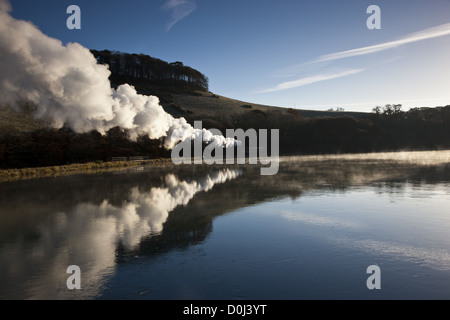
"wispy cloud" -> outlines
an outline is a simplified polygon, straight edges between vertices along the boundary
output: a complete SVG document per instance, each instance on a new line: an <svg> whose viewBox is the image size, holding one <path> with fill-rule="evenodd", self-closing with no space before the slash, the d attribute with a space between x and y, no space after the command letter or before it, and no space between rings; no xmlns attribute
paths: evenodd
<svg viewBox="0 0 450 320"><path fill-rule="evenodd" d="M386 50L407 44L419 41L450 35L450 23L446 23L435 27L430 28L414 33L408 35L400 39L379 44L335 53L324 55L312 61L312 63L321 62L326 62L349 57L364 55Z"/></svg>
<svg viewBox="0 0 450 320"><path fill-rule="evenodd" d="M310 66L317 63L324 63L340 59L357 56L365 55L390 49L414 42L450 35L450 23L446 23L441 25L419 31L405 36L397 40L386 42L380 44L353 49L329 54L323 55L307 63L293 66L284 69L284 73L289 72L294 72L300 68L304 69L308 65ZM305 77L292 81L283 82L274 87L264 90L256 92L258 93L266 93L284 90L302 86L318 82L347 76L362 72L366 69L352 69L345 71L336 73L326 74L321 73L313 76Z"/></svg>
<svg viewBox="0 0 450 320"><path fill-rule="evenodd" d="M320 74L312 76L306 77L301 78L293 81L289 81L281 83L274 87L256 92L259 93L266 93L284 90L307 85L318 82L339 78L362 72L365 69L352 69L341 72L328 74Z"/></svg>
<svg viewBox="0 0 450 320"><path fill-rule="evenodd" d="M168 25L166 29L168 31L178 22L191 14L197 7L195 2L191 0L167 0L161 8L162 10L167 11L171 11L171 20Z"/></svg>

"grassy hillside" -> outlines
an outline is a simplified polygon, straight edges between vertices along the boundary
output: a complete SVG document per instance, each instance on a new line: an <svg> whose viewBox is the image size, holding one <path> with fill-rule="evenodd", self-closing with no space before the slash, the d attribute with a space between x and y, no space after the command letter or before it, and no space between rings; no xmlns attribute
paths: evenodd
<svg viewBox="0 0 450 320"><path fill-rule="evenodd" d="M179 92L173 93L165 91L159 91L160 102L164 109L175 117L184 117L191 123L196 120L202 120L210 128L216 125L218 129L223 129L226 127L235 127L239 119L259 117L277 119L297 117L308 118L331 117L351 116L357 118L367 117L368 113L348 112L337 112L321 111L301 110L257 104L241 101L208 92L197 91L193 92ZM6 105L0 106L0 134L30 132L49 127L49 123L35 118L32 113L35 111L35 106L25 103L21 103L16 110Z"/></svg>
<svg viewBox="0 0 450 320"><path fill-rule="evenodd" d="M300 110L275 106L271 106L251 103L237 100L227 97L222 96L209 92L197 91L193 93L180 93L170 94L172 99L168 102L162 101L163 105L167 111L175 116L186 116L190 118L210 118L216 120L226 120L231 121L237 117L244 116L247 114L262 113L277 117L287 116L291 117L294 114L298 114L302 117L308 118L325 117L335 117L347 115L358 118L367 116L367 113L349 112L311 111L313 110Z"/></svg>
<svg viewBox="0 0 450 320"><path fill-rule="evenodd" d="M225 129L232 128L279 129L279 155L306 154L324 154L378 152L404 150L429 150L450 149L450 106L431 108L419 108L405 112L372 114L366 113L309 111L253 104L221 96L208 92L172 92L164 91L160 102L167 111L177 117L184 116L191 124L196 120L201 120L203 127L220 129L225 135ZM68 128L54 129L44 122L33 118L33 106L25 104L22 111L15 111L8 107L0 108L0 168L17 168L51 166L90 162L103 161L116 157L143 157L150 159L170 157L170 151L163 149L161 140L152 140L144 136L135 141L127 140L127 134L119 128L113 128L104 135L94 132L78 134Z"/></svg>
<svg viewBox="0 0 450 320"><path fill-rule="evenodd" d="M380 109L375 113L301 110L276 106L263 105L222 96L208 91L208 78L201 73L179 62L169 63L147 56L102 51L95 53L101 63L111 64L112 73L109 78L112 87L116 88L120 85L126 83L133 85L140 94L157 96L163 108L175 117L184 117L191 124L200 119L203 127L208 129L215 128L221 130L225 135L225 129L270 129L279 129L279 155L355 153L406 150L425 150L450 149L450 107L422 108L404 112L397 105ZM55 129L44 121L35 119L33 114L37 107L23 102L18 111L6 106L0 106L0 168L21 168L64 165L75 163L100 162L117 157L143 157L147 159L170 158L170 152L162 147L162 140L152 140L145 136L140 137L135 141L130 141L127 137L127 133L119 128L112 128L104 136L95 131L81 134L76 133L69 128Z"/></svg>
<svg viewBox="0 0 450 320"><path fill-rule="evenodd" d="M33 115L33 111L35 110L35 107L29 104L23 103L19 105L20 111L14 109L8 105L4 105L0 106L0 135L8 133L15 133L30 132L48 127L50 125L46 122L41 120L36 119Z"/></svg>

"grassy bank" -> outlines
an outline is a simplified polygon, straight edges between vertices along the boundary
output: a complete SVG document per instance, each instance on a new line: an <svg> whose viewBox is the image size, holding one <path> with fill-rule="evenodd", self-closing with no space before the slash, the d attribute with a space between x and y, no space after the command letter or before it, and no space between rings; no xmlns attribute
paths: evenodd
<svg viewBox="0 0 450 320"><path fill-rule="evenodd" d="M169 165L173 164L171 159L159 158L161 159L156 159L137 161L111 161L105 162L101 161L85 163L63 165L59 166L53 166L30 168L26 168L0 169L0 182L14 181L18 180L39 178L46 177L53 177L66 175L87 174L93 174L110 171L114 171L118 170L144 166L149 165L156 166Z"/></svg>

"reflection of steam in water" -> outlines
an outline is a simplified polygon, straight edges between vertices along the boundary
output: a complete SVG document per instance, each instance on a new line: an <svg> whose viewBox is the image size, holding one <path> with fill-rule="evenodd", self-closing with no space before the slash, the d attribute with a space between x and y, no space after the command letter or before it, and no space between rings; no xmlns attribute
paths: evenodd
<svg viewBox="0 0 450 320"><path fill-rule="evenodd" d="M81 203L66 212L60 212L51 223L41 223L38 227L39 238L30 243L25 239L20 239L10 244L0 252L1 284L0 297L4 297L2 291L9 293L3 298L14 298L15 292L23 298L23 291L28 292L27 297L33 299L52 298L83 298L94 297L107 279L114 272L116 247L119 241L128 249L132 249L145 236L157 234L161 232L170 212L180 205L186 205L199 192L210 190L216 184L222 183L236 178L242 173L238 170L227 170L218 171L194 182L181 181L173 174L166 175L164 187L154 187L148 192L142 192L136 187L131 189L127 200L120 206L114 206L106 199L99 205L91 203ZM70 291L66 287L66 281L69 276L60 266L68 266L74 264L81 267L81 290ZM25 284L23 278L29 279ZM27 288L21 288L22 284Z"/></svg>
<svg viewBox="0 0 450 320"><path fill-rule="evenodd" d="M450 166L443 156L439 166L417 165L413 162L396 161L393 154L391 160L351 160L344 156L324 156L321 161L307 157L292 161L281 160L279 174L272 176L261 176L258 169L250 166L240 166L244 173L237 181L232 181L220 192L211 192L203 202L201 195L184 210L168 215L177 207L187 204L198 192L210 190L214 185L240 176L240 171L223 170L195 181L183 177L202 176L203 169L177 170L177 175L161 173L173 172L172 168L153 174L134 174L62 178L39 181L16 182L0 190L0 201L4 204L0 211L1 240L0 245L0 298L90 298L99 296L115 271L120 275L118 265L123 261L132 263L148 257L154 258L166 252L196 243L211 231L211 220L219 214L232 211L249 205L286 197L295 198L311 195L322 202L324 198L317 196L340 193L353 190L365 190L370 185L376 194L385 193L389 195L389 206L393 205L390 196L401 197L404 193L405 184L412 184L412 197L435 197L435 191L430 195L429 185L450 181ZM369 236L363 233L367 225L364 220L357 220L345 215L333 215L316 210L283 207L281 214L291 222L298 221L314 232L322 228L333 244L364 252L402 258L444 271L450 260L448 250L444 250L410 243ZM80 265L82 274L82 290L70 291L65 286L68 275L65 268L72 264ZM448 187L437 196L448 199ZM337 238L340 230L345 234Z"/></svg>
<svg viewBox="0 0 450 320"><path fill-rule="evenodd" d="M167 219L170 212L180 205L186 205L194 196L198 192L211 190L215 184L222 183L235 178L240 174L240 171L234 170L224 170L197 181L190 182L180 181L172 174L166 175L164 188L154 188L148 193L140 193L137 187L133 188L130 193L130 202L125 204L122 208L118 209L111 206L107 203L102 204L114 213L117 218L116 233L126 247L130 249L136 245L143 236L150 234L157 234L161 232L163 228L163 224Z"/></svg>

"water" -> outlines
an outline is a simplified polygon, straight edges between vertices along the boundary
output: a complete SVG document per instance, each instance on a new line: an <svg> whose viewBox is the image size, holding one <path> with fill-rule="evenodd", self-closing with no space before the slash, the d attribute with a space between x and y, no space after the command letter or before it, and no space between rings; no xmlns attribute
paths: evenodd
<svg viewBox="0 0 450 320"><path fill-rule="evenodd" d="M123 172L38 179L0 183L0 299L7 299L353 299L450 299L450 152L439 153L400 153L379 155L282 158L277 176L260 176L257 166L188 166L172 168L152 168ZM69 265L79 265L81 289L68 290ZM378 265L380 289L368 289L366 282L371 275L366 269L372 265Z"/></svg>

